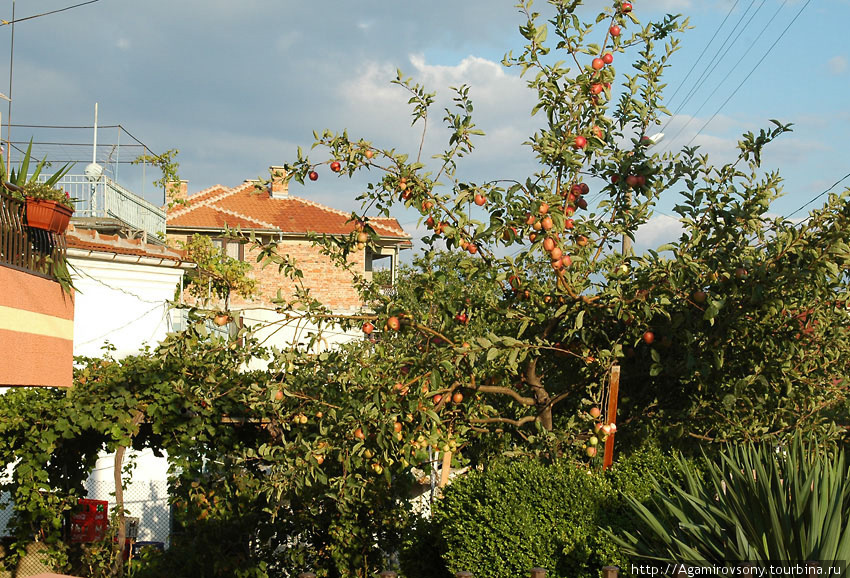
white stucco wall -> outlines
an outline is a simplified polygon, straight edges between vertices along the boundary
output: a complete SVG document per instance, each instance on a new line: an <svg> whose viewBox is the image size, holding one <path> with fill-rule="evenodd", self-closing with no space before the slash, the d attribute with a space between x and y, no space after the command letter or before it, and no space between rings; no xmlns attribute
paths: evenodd
<svg viewBox="0 0 850 578"><path fill-rule="evenodd" d="M69 261L72 267L72 278L77 291L75 303L74 338L74 354L95 357L102 355L102 347L108 342L117 348L113 355L120 358L140 351L146 343L153 346L163 340L170 329L168 302L174 299L184 270L165 260L166 266L108 260L108 253L101 258L79 258L69 251Z"/></svg>

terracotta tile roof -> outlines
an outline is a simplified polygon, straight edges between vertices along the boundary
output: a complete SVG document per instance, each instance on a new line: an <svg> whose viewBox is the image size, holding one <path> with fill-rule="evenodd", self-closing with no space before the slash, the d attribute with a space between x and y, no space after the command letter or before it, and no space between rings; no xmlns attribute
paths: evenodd
<svg viewBox="0 0 850 578"><path fill-rule="evenodd" d="M217 185L188 197L185 204L176 206L167 212L167 228L209 228L240 227L244 229L270 229L292 234L305 234L309 232L334 235L347 234L353 230L353 223L347 223L350 214L301 198L289 196L272 199L265 191L258 191L253 182L246 182L233 188ZM409 245L410 238L395 218L370 218L369 223L381 237L401 238L405 245Z"/></svg>
<svg viewBox="0 0 850 578"><path fill-rule="evenodd" d="M146 243L140 239L129 239L120 237L116 235L103 235L94 230L82 229L77 229L71 224L66 233L67 249L77 249L154 258L169 260L177 262L187 261L187 255L185 251L173 248Z"/></svg>

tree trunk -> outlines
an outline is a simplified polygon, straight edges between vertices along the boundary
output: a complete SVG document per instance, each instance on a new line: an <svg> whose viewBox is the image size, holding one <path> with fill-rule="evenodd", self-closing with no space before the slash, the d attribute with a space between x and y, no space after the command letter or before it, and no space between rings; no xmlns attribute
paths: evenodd
<svg viewBox="0 0 850 578"><path fill-rule="evenodd" d="M529 363L526 370L526 380L532 390L538 411L539 419L543 428L548 431L553 430L553 423L551 401L550 396L544 387L536 371L537 359L533 359Z"/></svg>
<svg viewBox="0 0 850 578"><path fill-rule="evenodd" d="M117 518L118 522L117 535L117 550L113 563L112 572L112 576L117 577L123 576L124 565L123 554L126 543L126 521L124 509L123 484L122 481L123 459L127 448L124 446L120 446L116 449L114 461L114 478ZM139 411L135 411L132 421L131 440L134 434L136 429L143 419L144 415Z"/></svg>

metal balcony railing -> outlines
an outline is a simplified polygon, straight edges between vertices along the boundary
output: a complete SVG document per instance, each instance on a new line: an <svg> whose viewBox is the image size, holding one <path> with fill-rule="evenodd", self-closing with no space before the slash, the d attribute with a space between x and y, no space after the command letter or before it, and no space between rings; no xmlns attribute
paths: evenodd
<svg viewBox="0 0 850 578"><path fill-rule="evenodd" d="M0 190L0 264L50 278L56 278L58 268L64 267L66 247L65 236L26 226L24 217L25 203Z"/></svg>
<svg viewBox="0 0 850 578"><path fill-rule="evenodd" d="M151 236L164 235L166 228L166 215L165 211L117 184L106 176L102 176L98 181L92 183L83 175L67 175L55 185L66 191L76 200L74 217L93 217L117 219L135 229L147 232Z"/></svg>

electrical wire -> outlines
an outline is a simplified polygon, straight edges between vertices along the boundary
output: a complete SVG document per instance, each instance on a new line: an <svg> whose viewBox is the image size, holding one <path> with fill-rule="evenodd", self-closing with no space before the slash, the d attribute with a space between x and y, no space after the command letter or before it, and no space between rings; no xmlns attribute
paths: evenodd
<svg viewBox="0 0 850 578"><path fill-rule="evenodd" d="M750 4L722 43L718 46L717 50L708 62L705 68L696 81L694 86L688 92L684 100L676 109L671 117L667 122L669 123L684 107L689 101L699 87L703 83L708 71L718 60L718 56L723 49L729 45L729 40L735 33L754 4L756 0L751 0Z"/></svg>
<svg viewBox="0 0 850 578"><path fill-rule="evenodd" d="M88 0L88 1L78 4L55 10L30 16L9 21L0 19L0 26L14 24L20 22L29 20L65 11L97 2L101 0Z"/></svg>
<svg viewBox="0 0 850 578"><path fill-rule="evenodd" d="M669 99L671 103L690 76L717 36L720 31L723 27L740 0L736 0L730 8L720 25L717 28L709 41L693 64L683 80L679 84ZM669 118L666 124L661 128L661 133L670 121Z"/></svg>
<svg viewBox="0 0 850 578"><path fill-rule="evenodd" d="M749 79L756 70L766 58L806 8L810 4L811 0L807 0L798 12L757 63L753 67L747 75L729 96L691 139L686 146L690 145L717 115Z"/></svg>
<svg viewBox="0 0 850 578"><path fill-rule="evenodd" d="M847 173L832 185L828 188L805 203L797 209L782 218L787 219L799 212L816 201L820 198L827 194L831 191L842 182L850 177L850 173ZM803 221L804 223L808 218Z"/></svg>
<svg viewBox="0 0 850 578"><path fill-rule="evenodd" d="M731 75L731 74L737 70L736 62L719 82L715 83L714 88L708 96L698 108L690 117L688 121L684 124L670 140L671 145L675 140L689 125ZM743 31L748 28L750 23L755 16L765 4L765 0L763 0L759 7L750 17L746 25L741 30L717 62L708 73L702 83L694 88L700 88L702 85L714 71L728 52L738 39ZM748 53L772 22L788 2L785 0L783 2L765 26L760 29L762 30L750 44L746 51Z"/></svg>
<svg viewBox="0 0 850 578"><path fill-rule="evenodd" d="M99 336L81 343L75 343L75 345L86 345L100 340L116 332L126 328L147 316L158 309L163 307L167 304L164 302L160 302L154 307L146 311L138 317L118 327L114 328Z"/></svg>

